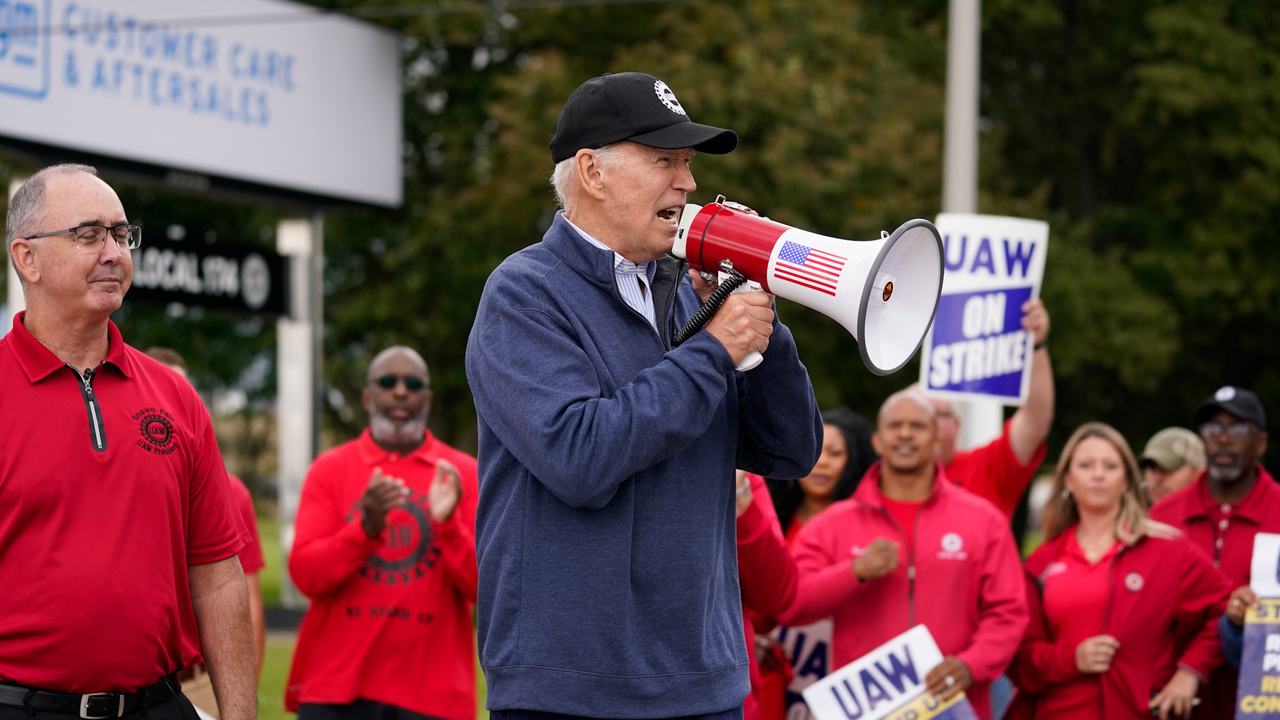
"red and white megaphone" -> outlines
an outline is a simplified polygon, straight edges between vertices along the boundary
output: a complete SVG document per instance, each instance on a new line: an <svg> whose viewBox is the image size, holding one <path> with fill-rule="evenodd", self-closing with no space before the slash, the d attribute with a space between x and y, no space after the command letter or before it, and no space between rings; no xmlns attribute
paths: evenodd
<svg viewBox="0 0 1280 720"><path fill-rule="evenodd" d="M922 219L911 220L876 241L851 241L807 232L750 213L744 206L720 198L705 206L686 204L682 212L672 252L702 273L720 273L723 282L733 270L745 276L751 286L799 303L835 319L857 339L864 364L876 375L888 375L902 368L915 355L935 317L944 273L942 240L934 224ZM738 366L742 371L761 361L757 353Z"/></svg>

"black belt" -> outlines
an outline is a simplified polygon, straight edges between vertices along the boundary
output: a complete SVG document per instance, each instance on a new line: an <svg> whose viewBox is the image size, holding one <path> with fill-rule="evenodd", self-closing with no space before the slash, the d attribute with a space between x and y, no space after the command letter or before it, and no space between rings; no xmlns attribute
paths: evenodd
<svg viewBox="0 0 1280 720"><path fill-rule="evenodd" d="M18 685L0 683L0 705L28 708L37 711L76 715L86 720L101 720L108 718L121 717L140 710L151 708L166 702L177 694L177 682L170 675L154 685L129 693L119 692L76 694L45 690Z"/></svg>

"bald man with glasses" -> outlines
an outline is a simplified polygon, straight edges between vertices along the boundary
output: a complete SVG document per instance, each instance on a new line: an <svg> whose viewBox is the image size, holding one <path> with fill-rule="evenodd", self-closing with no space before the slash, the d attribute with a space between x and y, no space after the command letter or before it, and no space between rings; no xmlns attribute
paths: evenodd
<svg viewBox="0 0 1280 720"><path fill-rule="evenodd" d="M0 346L0 563L0 719L100 718L145 715L150 720L173 720L195 716L174 675L204 660L225 720L248 720L256 715L254 655L246 581L237 557L250 538L232 504L231 489L207 411L189 382L125 343L109 315L120 307L132 278L132 252L141 242L141 228L129 222L117 194L87 165L56 165L36 173L12 196L6 217L6 250L22 284L26 305Z"/></svg>
<svg viewBox="0 0 1280 720"><path fill-rule="evenodd" d="M379 353L370 364L363 399L370 426L357 438L322 455L313 463L303 486L289 566L295 585L312 600L300 630L286 697L286 708L298 712L299 720L425 720L473 720L475 716L474 634L470 615L478 591L474 533L477 497L477 461L436 439L426 427L431 401L427 364L415 350L397 345Z"/></svg>

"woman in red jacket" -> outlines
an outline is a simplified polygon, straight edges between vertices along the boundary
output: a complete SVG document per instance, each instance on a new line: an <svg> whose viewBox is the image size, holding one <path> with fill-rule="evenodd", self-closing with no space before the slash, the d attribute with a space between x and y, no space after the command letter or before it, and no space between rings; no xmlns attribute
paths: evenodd
<svg viewBox="0 0 1280 720"><path fill-rule="evenodd" d="M1008 672L1019 690L1007 717L1044 719L1075 718L1142 719L1189 715L1200 682L1222 662L1215 621L1224 609L1231 586L1208 559L1172 528L1149 519L1142 497L1137 464L1127 443L1117 431L1101 422L1080 426L1066 444L1055 473L1054 492L1046 509L1045 542L1026 562L1031 624ZM1180 656L1175 657L1177 626L1199 630Z"/></svg>

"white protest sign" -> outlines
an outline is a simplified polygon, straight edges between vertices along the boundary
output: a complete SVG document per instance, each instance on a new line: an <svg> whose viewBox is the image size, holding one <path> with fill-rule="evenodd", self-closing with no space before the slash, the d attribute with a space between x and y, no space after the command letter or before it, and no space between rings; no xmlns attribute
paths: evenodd
<svg viewBox="0 0 1280 720"><path fill-rule="evenodd" d="M924 691L926 673L944 660L942 654L925 626L919 625L808 687L802 694L816 720L846 720L853 717L862 720L877 720L887 716Z"/></svg>
<svg viewBox="0 0 1280 720"><path fill-rule="evenodd" d="M1021 328L1022 304L1040 294L1047 251L1049 226L1046 222L1017 218L971 214L947 213L939 215L936 224L943 239L945 269L943 286L936 316L922 347L920 384L928 395L966 399L994 399L1010 405L1022 405L1028 393L1033 341L1030 333Z"/></svg>
<svg viewBox="0 0 1280 720"><path fill-rule="evenodd" d="M168 167L180 172L206 173L305 192L389 206L399 205L402 198L402 113L400 38L389 30L335 13L283 0L94 0L0 0L0 136ZM197 187L201 178L181 176L187 184Z"/></svg>
<svg viewBox="0 0 1280 720"><path fill-rule="evenodd" d="M833 621L829 618L806 625L793 627L779 625L772 634L782 648L793 669L793 678L785 690L786 720L810 720L812 716L802 698L802 691L827 675L830 667L830 648L832 641Z"/></svg>
<svg viewBox="0 0 1280 720"><path fill-rule="evenodd" d="M1258 533L1254 539L1254 547L1251 562L1250 586L1260 598L1280 598L1280 534Z"/></svg>

